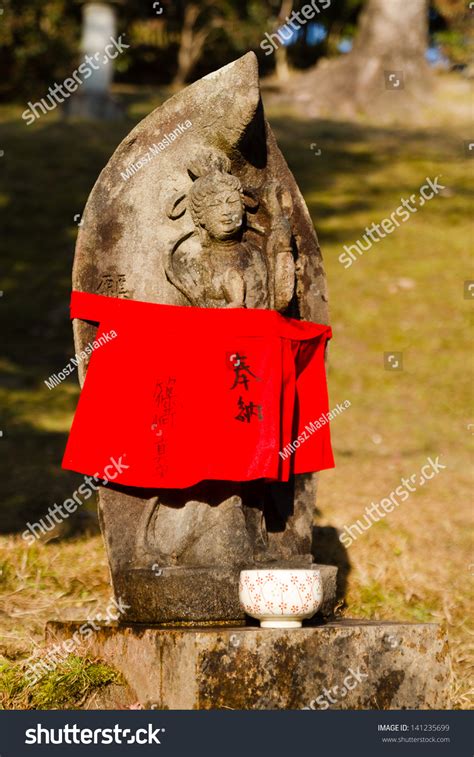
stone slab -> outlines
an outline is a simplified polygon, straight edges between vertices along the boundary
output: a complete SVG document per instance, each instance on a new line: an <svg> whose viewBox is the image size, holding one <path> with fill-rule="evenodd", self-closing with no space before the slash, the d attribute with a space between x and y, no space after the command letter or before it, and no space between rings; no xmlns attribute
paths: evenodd
<svg viewBox="0 0 474 757"><path fill-rule="evenodd" d="M123 617L126 622L138 622L148 624L186 622L221 622L225 618L227 624L238 623L245 623L245 614L240 605L238 588L240 570L229 567L220 568L178 567L156 569L155 573L149 570L133 570L133 577L126 571L116 576L114 583L115 596L121 599L128 607ZM323 584L323 602L320 612L321 617L327 618L332 616L336 602L337 567L314 564L308 567L320 570ZM282 562L277 567L287 567Z"/></svg>
<svg viewBox="0 0 474 757"><path fill-rule="evenodd" d="M253 709L257 710L302 709L444 709L449 707L450 666L446 638L438 625L343 620L294 630L264 629L255 626L172 628L137 626L104 626L83 641L83 650L106 661L120 671L144 708L165 709ZM47 641L56 643L70 639L81 623L50 621L46 630Z"/></svg>

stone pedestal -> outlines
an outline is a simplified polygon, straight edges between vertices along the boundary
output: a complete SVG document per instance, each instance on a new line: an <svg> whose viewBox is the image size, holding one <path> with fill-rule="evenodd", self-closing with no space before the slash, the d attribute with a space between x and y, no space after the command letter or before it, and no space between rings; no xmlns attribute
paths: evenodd
<svg viewBox="0 0 474 757"><path fill-rule="evenodd" d="M105 660L120 671L144 708L165 709L341 709L442 709L450 707L448 697L450 669L446 640L438 625L344 620L295 630L261 629L255 626L166 628L139 626L104 626L83 641L83 651ZM80 622L51 622L47 626L46 634L49 642L60 643L79 631Z"/></svg>
<svg viewBox="0 0 474 757"><path fill-rule="evenodd" d="M161 568L156 566L154 571L146 570L132 570L121 573L114 582L115 593L128 608L123 615L123 621L145 623L208 622L245 624L245 614L239 603L239 593L238 589L240 569L229 567L181 567ZM319 616L327 618L332 616L336 602L336 587L337 567L313 564L307 567L320 570L323 584L323 603ZM277 567L287 567L282 562Z"/></svg>

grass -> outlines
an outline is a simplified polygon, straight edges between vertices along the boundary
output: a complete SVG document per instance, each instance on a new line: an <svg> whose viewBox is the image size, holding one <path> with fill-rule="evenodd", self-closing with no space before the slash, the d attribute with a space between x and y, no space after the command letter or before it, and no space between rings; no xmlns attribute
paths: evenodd
<svg viewBox="0 0 474 757"><path fill-rule="evenodd" d="M0 659L0 709L36 709L40 710L59 709L80 709L90 696L102 688L114 683L122 684L122 677L102 661L71 655L51 672L45 674L35 685L30 685L25 677L24 664L11 665L7 660Z"/></svg>
<svg viewBox="0 0 474 757"><path fill-rule="evenodd" d="M267 112L282 149L300 185L318 231L328 276L333 330L329 367L331 407L349 398L352 406L332 423L337 468L320 475L317 524L342 528L362 517L366 506L389 495L405 478L420 470L427 457L438 457L447 467L384 519L357 538L348 550L350 566L345 616L442 623L449 635L453 664L452 698L455 708L472 707L472 510L472 350L470 342L474 302L464 298L464 281L474 279L470 255L473 234L469 168L463 145L473 128L461 103L469 84L455 77L442 77L438 99L426 115L426 125L382 128L375 123L309 122L271 102ZM7 243L1 309L9 328L0 366L3 376L0 395L3 410L1 448L2 511L0 628L4 661L9 659L14 682L23 659L42 646L44 622L51 617L80 618L106 605L111 594L103 544L96 534L87 534L95 525L92 504L89 517L73 516L62 538L27 548L17 532L56 501L62 502L78 485L80 477L60 471L60 462L78 393L75 376L50 392L42 381L65 364L73 352L67 309L76 225L73 216L81 211L96 177L121 139L165 95L161 92L129 94L128 120L111 124L62 123L55 112L28 129L20 119L21 109L11 105L0 112L0 147L4 150L0 210ZM362 237L365 227L388 216L429 178L439 177L446 188L385 240L364 254L347 270L337 261L344 247ZM384 371L383 354L390 351L403 351L404 371ZM13 685L6 706L37 706ZM310 146L316 142L322 153L318 157Z"/></svg>

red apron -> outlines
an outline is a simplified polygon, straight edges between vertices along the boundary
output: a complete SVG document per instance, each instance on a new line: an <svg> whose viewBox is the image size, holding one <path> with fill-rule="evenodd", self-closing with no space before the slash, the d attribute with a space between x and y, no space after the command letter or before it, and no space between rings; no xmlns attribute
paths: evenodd
<svg viewBox="0 0 474 757"><path fill-rule="evenodd" d="M63 468L102 478L109 478L122 485L152 488L184 488L208 479L243 481L254 479L288 480L290 474L309 472L334 467L328 422L309 432L304 428L329 413L323 350L332 330L328 326L287 318L272 310L200 308L163 305L73 291L71 301L71 317L100 323L63 460ZM284 447L301 438L289 454Z"/></svg>

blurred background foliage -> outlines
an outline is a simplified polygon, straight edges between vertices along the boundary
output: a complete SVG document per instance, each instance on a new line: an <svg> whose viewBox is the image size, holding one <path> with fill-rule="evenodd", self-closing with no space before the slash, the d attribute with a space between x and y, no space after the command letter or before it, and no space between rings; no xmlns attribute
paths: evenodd
<svg viewBox="0 0 474 757"><path fill-rule="evenodd" d="M115 79L118 83L180 84L200 77L234 59L251 48L259 55L262 75L273 74L282 56L265 56L259 45L265 33L272 33L283 24L286 16L306 4L307 0L198 0L165 0L161 3L128 0L114 3L118 11L119 32L126 35L125 41L131 45L128 51L117 59ZM0 81L0 99L42 95L46 81L51 83L64 79L80 60L81 4L78 0L3 0L0 21L0 64L3 75ZM335 55L350 48L363 0L335 0L330 6L294 34L282 52L291 68L305 69L314 65L321 57ZM466 67L469 61L469 44L472 40L472 14L465 0L432 0L430 15L431 57L436 60L445 55L447 65Z"/></svg>

